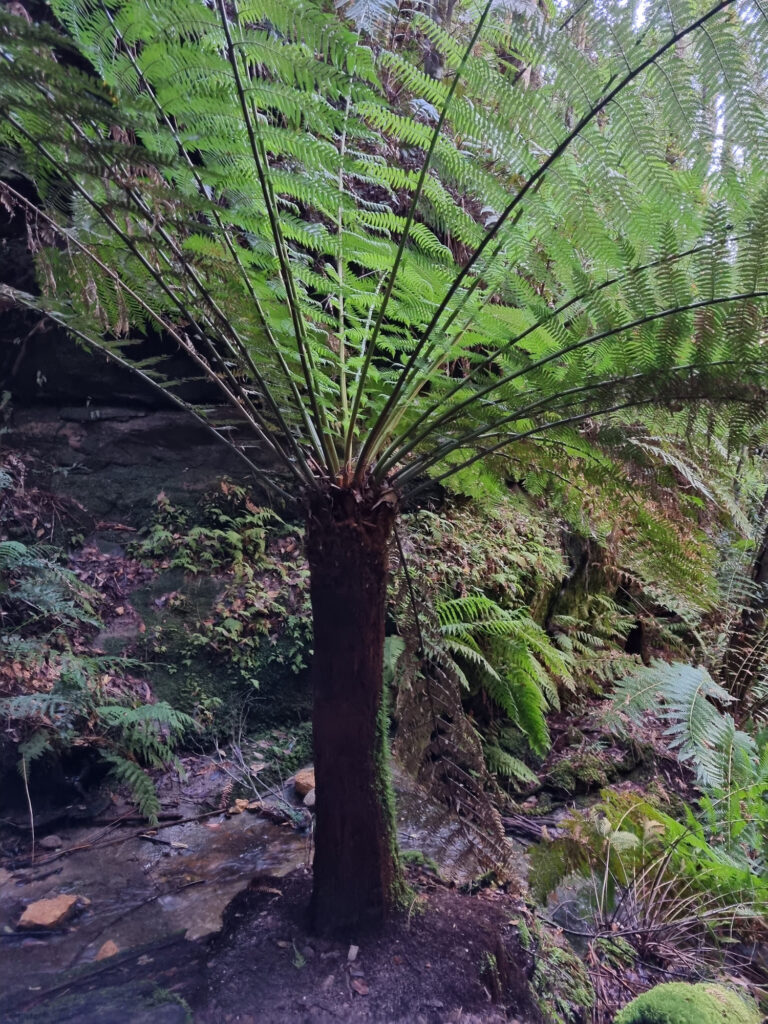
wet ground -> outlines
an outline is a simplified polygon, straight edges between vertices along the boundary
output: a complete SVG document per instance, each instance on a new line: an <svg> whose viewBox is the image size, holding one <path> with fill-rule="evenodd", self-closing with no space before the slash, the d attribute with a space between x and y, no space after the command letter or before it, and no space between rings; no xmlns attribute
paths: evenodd
<svg viewBox="0 0 768 1024"><path fill-rule="evenodd" d="M193 963L205 948L204 941L220 932L226 907L257 877L280 878L294 871L307 876L312 856L310 815L297 802L290 786L272 795L271 805L277 809L296 807L292 820L279 824L247 809L237 814L205 811L188 800L191 790L177 789L174 811L185 819L203 814L198 820L162 824L156 831L143 830L137 821L56 829L62 845L55 851L37 848L34 864L19 855L0 868L0 1020L67 1020L61 1007L52 1018L39 1016L51 1000L61 999L61 978L94 975L87 985L107 999L107 974L125 963L124 975L134 982L144 977L163 988L182 962ZM398 799L398 833L402 849L417 850L437 862L446 881L457 884L470 881L485 870L476 837L442 806L434 803L407 777L396 772ZM26 905L64 893L83 897L79 913L55 931L19 931L16 925ZM123 1010L101 1008L93 1021L133 1021ZM107 942L120 951L113 964L96 958ZM189 993L192 978L180 979L180 988ZM222 783L215 773L208 773L210 786ZM27 1016L12 1017L23 1006L30 1006ZM111 805L113 814L128 813L125 807ZM73 1020L85 1021L81 1010L73 1010Z"/></svg>

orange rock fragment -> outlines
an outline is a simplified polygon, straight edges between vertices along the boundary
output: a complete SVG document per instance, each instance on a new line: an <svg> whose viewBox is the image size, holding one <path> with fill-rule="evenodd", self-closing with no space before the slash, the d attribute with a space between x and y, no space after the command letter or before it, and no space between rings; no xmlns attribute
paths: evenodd
<svg viewBox="0 0 768 1024"><path fill-rule="evenodd" d="M310 768L297 772L294 778L294 787L298 796L303 797L315 787L315 775L314 770Z"/></svg>
<svg viewBox="0 0 768 1024"><path fill-rule="evenodd" d="M33 902L26 908L18 922L18 927L24 929L36 929L55 928L64 923L72 915L78 901L78 895L59 894L58 896Z"/></svg>

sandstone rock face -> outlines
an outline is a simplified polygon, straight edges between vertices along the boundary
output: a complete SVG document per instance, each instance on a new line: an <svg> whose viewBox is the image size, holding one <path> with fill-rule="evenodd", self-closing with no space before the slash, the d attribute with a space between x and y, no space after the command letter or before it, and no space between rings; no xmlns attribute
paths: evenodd
<svg viewBox="0 0 768 1024"><path fill-rule="evenodd" d="M310 768L297 772L294 778L294 786L296 794L300 797L305 797L309 791L315 789L315 777L314 770Z"/></svg>
<svg viewBox="0 0 768 1024"><path fill-rule="evenodd" d="M18 927L24 929L42 929L58 927L71 917L78 902L79 896L61 894L55 897L41 900L31 903L24 911L18 923Z"/></svg>

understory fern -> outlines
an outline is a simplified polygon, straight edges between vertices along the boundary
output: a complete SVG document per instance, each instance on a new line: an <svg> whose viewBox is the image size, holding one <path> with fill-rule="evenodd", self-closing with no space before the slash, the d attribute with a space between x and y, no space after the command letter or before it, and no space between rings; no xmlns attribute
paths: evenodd
<svg viewBox="0 0 768 1024"><path fill-rule="evenodd" d="M657 662L618 681L612 700L618 714L638 723L644 714L653 713L666 724L665 733L681 761L690 765L703 792L699 802L701 819L709 840L752 871L765 870L768 856L768 736L763 732L753 737L738 728L731 714L724 710L734 699L703 667ZM697 827L696 819L690 817L689 827Z"/></svg>
<svg viewBox="0 0 768 1024"><path fill-rule="evenodd" d="M558 685L575 689L570 656L558 649L542 627L535 622L526 608L507 610L481 593L440 602L436 607L443 657L450 656L453 670L468 694L482 692L524 733L533 753L545 754L550 742L545 716L547 710L559 707ZM517 770L510 762L494 753L502 773Z"/></svg>
<svg viewBox="0 0 768 1024"><path fill-rule="evenodd" d="M60 565L46 548L8 541L0 543L0 641L0 719L17 746L19 771L26 780L34 763L75 747L90 747L111 764L117 780L127 784L140 811L152 821L158 813L159 805L152 780L144 768L179 767L173 751L185 733L196 727L193 719L164 703L136 704L127 673L135 667L131 661L89 652L86 638L102 625L94 606L97 595L71 571Z"/></svg>
<svg viewBox="0 0 768 1024"><path fill-rule="evenodd" d="M538 776L520 758L516 757L505 750L495 742L484 742L482 747L487 767L490 772L504 779L517 784L534 784L538 782Z"/></svg>
<svg viewBox="0 0 768 1024"><path fill-rule="evenodd" d="M665 733L681 761L690 763L702 785L715 789L728 789L738 783L742 766L756 758L755 739L736 727L733 717L721 709L734 701L730 694L714 680L705 668L676 663L670 664L655 660L650 666L640 668L617 682L612 699L616 710L638 723L644 713L652 711L661 717L666 724Z"/></svg>
<svg viewBox="0 0 768 1024"><path fill-rule="evenodd" d="M98 751L100 757L111 765L116 780L129 786L132 798L143 815L155 821L159 806L154 785L145 768L180 768L174 749L185 734L196 728L195 720L162 702L147 705L101 704L97 678L89 676L85 685L75 690L55 686L49 693L25 694L0 699L0 718L5 720L7 729L18 738L19 771L27 777L31 763L49 754L58 754L71 747L86 744Z"/></svg>
<svg viewBox="0 0 768 1024"><path fill-rule="evenodd" d="M140 813L147 818L150 824L156 823L160 808L160 804L154 784L151 778L147 773L137 762L113 753L104 754L104 758L112 767L112 774L116 781L127 786L130 790L132 799Z"/></svg>

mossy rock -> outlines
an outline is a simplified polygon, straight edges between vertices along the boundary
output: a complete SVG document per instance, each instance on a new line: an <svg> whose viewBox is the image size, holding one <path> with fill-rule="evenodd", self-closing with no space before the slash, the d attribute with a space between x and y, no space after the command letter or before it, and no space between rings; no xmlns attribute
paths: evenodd
<svg viewBox="0 0 768 1024"><path fill-rule="evenodd" d="M615 1018L614 1024L760 1024L761 1018L753 1004L749 1004L732 991L720 985L707 983L693 984L676 982L659 985L642 994L625 1007Z"/></svg>

